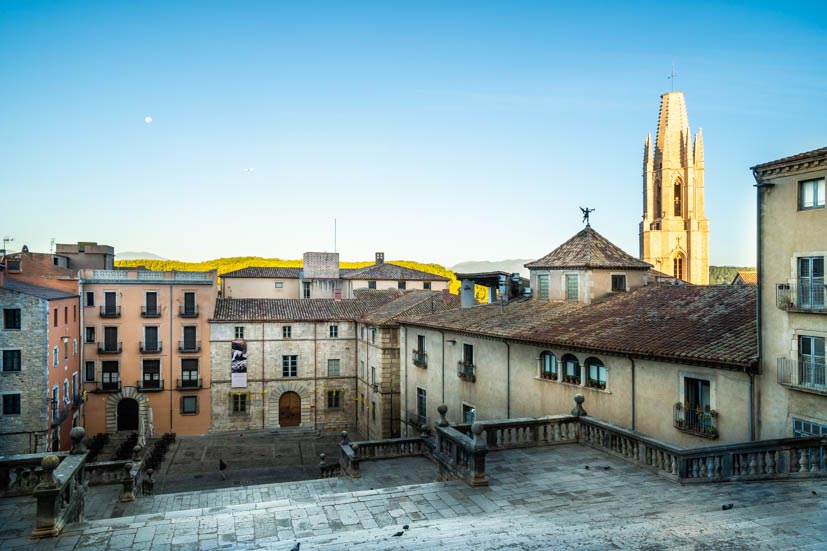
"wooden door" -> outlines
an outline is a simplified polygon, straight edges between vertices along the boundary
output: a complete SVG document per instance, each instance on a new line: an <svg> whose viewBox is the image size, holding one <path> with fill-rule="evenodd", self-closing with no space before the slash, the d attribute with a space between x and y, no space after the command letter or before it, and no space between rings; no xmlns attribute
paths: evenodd
<svg viewBox="0 0 827 551"><path fill-rule="evenodd" d="M301 416L301 403L299 395L294 392L286 392L279 398L279 423L281 427L300 426Z"/></svg>

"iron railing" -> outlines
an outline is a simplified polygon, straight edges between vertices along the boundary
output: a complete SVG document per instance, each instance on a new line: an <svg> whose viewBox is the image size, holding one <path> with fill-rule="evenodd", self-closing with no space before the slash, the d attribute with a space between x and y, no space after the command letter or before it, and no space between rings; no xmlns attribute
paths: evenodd
<svg viewBox="0 0 827 551"><path fill-rule="evenodd" d="M476 378L475 374L476 370L476 366L469 362L463 361L459 361L457 365L457 373L459 378L471 382L475 382Z"/></svg>
<svg viewBox="0 0 827 551"><path fill-rule="evenodd" d="M418 351L419 350L413 350L413 364L418 367L423 367L423 368L427 367L428 363L427 357L427 353Z"/></svg>
<svg viewBox="0 0 827 551"><path fill-rule="evenodd" d="M190 307L180 306L179 313L180 317L185 318L196 318L200 315L197 306Z"/></svg>
<svg viewBox="0 0 827 551"><path fill-rule="evenodd" d="M145 392L160 391L164 389L164 384L163 379L159 379L155 380L151 379L141 379L143 380L138 380L136 385L139 391Z"/></svg>
<svg viewBox="0 0 827 551"><path fill-rule="evenodd" d="M196 379L176 379L176 388L180 390L193 389L200 389L202 386L202 381L201 377Z"/></svg>
<svg viewBox="0 0 827 551"><path fill-rule="evenodd" d="M119 392L121 387L121 381L113 381L105 382L101 381L96 383L96 392Z"/></svg>
<svg viewBox="0 0 827 551"><path fill-rule="evenodd" d="M117 342L106 341L98 343L98 354L120 354L122 351L122 342Z"/></svg>
<svg viewBox="0 0 827 551"><path fill-rule="evenodd" d="M105 318L119 318L121 315L121 306L100 306L100 317Z"/></svg>
<svg viewBox="0 0 827 551"><path fill-rule="evenodd" d="M827 313L827 309L825 306L825 291L824 278L814 278L811 280L806 280L802 279L795 283L780 283L776 285L776 300L778 308L789 311L811 311Z"/></svg>
<svg viewBox="0 0 827 551"><path fill-rule="evenodd" d="M777 359L778 384L790 387L827 393L827 366L824 358L814 358L800 359L798 361L782 357Z"/></svg>
<svg viewBox="0 0 827 551"><path fill-rule="evenodd" d="M673 426L683 432L706 438L718 438L717 413L715 410L708 410L696 407L686 403L679 403L674 406Z"/></svg>
<svg viewBox="0 0 827 551"><path fill-rule="evenodd" d="M150 342L143 342L143 341L139 343L139 351L142 353L158 353L162 352L162 341Z"/></svg>
<svg viewBox="0 0 827 551"><path fill-rule="evenodd" d="M179 342L179 352L199 352L201 348L200 341L194 341L184 340Z"/></svg>
<svg viewBox="0 0 827 551"><path fill-rule="evenodd" d="M149 308L143 305L141 313L141 316L145 318L156 318L161 316L160 310L157 306L153 308Z"/></svg>

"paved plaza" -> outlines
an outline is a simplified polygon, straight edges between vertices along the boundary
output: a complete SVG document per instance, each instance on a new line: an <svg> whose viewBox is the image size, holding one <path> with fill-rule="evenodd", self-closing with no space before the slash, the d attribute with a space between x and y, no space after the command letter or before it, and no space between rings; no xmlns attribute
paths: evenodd
<svg viewBox="0 0 827 551"><path fill-rule="evenodd" d="M122 511L122 517L89 521L68 526L60 537L34 542L28 539L32 516L25 525L12 521L10 503L1 512L10 520L0 534L0 549L119 550L177 550L238 549L250 551L289 550L301 542L301 551L346 549L361 550L422 549L504 550L577 549L584 550L629 549L651 550L827 549L827 481L809 481L738 484L677 485L597 451L576 444L491 453L488 457L489 487L471 488L460 481L420 483L372 489L377 472L406 472L408 465L432 473L433 466L418 459L404 459L362 463L363 480L340 479L307 481L140 498ZM16 519L33 506L19 501Z"/></svg>

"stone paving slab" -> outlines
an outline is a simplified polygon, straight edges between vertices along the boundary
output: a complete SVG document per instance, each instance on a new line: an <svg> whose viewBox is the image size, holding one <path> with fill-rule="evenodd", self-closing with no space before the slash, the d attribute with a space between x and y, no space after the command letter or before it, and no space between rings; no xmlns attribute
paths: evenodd
<svg viewBox="0 0 827 551"><path fill-rule="evenodd" d="M308 484L306 495L288 493L277 500L236 503L197 510L154 510L138 515L69 525L60 537L35 543L11 534L0 542L0 549L141 550L239 549L248 551L287 550L300 541L302 551L345 549L584 549L708 550L717 549L827 549L827 481L807 481L739 484L677 485L589 448L573 445L489 453L490 487L471 488L457 481L310 495L321 481L293 483L294 490ZM377 467L381 462L363 463L363 474ZM731 510L721 511L722 504L734 503ZM213 493L204 492L204 499L210 500Z"/></svg>

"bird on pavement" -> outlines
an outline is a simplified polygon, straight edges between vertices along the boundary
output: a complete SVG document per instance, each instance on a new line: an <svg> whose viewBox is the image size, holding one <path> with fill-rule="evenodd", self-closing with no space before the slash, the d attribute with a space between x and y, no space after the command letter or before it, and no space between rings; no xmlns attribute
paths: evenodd
<svg viewBox="0 0 827 551"><path fill-rule="evenodd" d="M301 543L299 542L297 542L291 549L290 551L299 551Z"/></svg>
<svg viewBox="0 0 827 551"><path fill-rule="evenodd" d="M403 535L404 533L404 531L399 531L394 534L393 533L393 537L398 537Z"/></svg>

